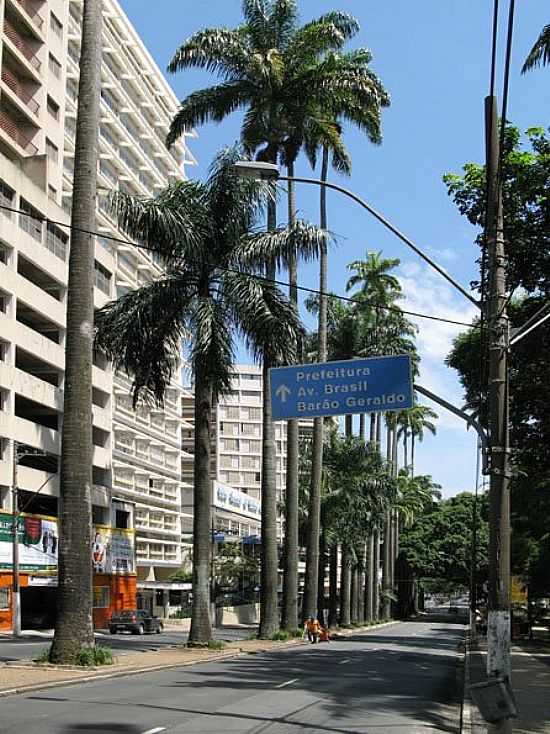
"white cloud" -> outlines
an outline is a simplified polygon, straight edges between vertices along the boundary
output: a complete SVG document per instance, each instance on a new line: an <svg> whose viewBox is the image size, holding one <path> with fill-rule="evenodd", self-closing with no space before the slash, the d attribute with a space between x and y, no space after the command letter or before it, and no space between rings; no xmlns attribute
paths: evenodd
<svg viewBox="0 0 550 734"><path fill-rule="evenodd" d="M401 304L405 309L467 324L471 323L477 312L475 306L470 303L438 274L425 265L414 262L405 262L402 267L399 279L405 296ZM455 371L447 367L444 361L451 349L454 338L469 327L414 317L409 317L418 326L417 344L421 359L418 383L459 407L463 405L463 391ZM463 431L465 427L461 420L442 408L438 408L440 419L439 424L440 428Z"/></svg>

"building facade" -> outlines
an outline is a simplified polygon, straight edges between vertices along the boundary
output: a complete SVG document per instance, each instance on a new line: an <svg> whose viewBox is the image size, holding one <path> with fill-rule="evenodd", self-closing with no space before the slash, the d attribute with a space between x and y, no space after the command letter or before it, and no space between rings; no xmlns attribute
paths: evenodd
<svg viewBox="0 0 550 734"><path fill-rule="evenodd" d="M235 365L229 393L220 398L213 411L212 430L212 474L214 485L228 488L226 493L229 498L235 489L235 503L241 494L249 497L260 506L261 494L262 427L263 383L262 368L256 365ZM183 415L189 427L182 428L182 476L187 483L192 483L193 459L193 393L188 388L183 394ZM258 516L258 523L251 522L249 517L224 518L214 500L215 529L243 537L247 535L261 535L261 511ZM276 482L279 505L283 504L286 482L286 459L287 453L286 422L280 421L275 423L276 457ZM311 433L312 421L299 421L302 435ZM282 539L283 531L282 513L279 513L277 523L278 538Z"/></svg>
<svg viewBox="0 0 550 734"><path fill-rule="evenodd" d="M0 249L0 510L10 513L13 478L13 445L30 448L18 466L19 507L44 518L57 517L58 475L51 465L59 457L62 419L69 228L74 160L82 4L81 0L0 0L0 206ZM168 611L169 575L181 566L181 386L176 380L167 391L163 408L141 405L133 410L128 377L114 372L101 354L95 354L93 370L93 512L99 535L109 530L134 531L137 564L130 573L135 580L133 590L101 590L109 584L98 583L94 596L98 611L130 602L137 603L157 613ZM107 206L107 194L112 189L151 197L170 181L185 176L185 165L193 162L184 140L167 152L163 138L179 103L116 0L104 0L99 179L99 197L96 223L94 304L96 308L162 274L159 259L131 245L108 239L121 236ZM0 586L7 587L8 574L0 568ZM6 606L9 594L2 593L0 600ZM95 611L99 621L106 613Z"/></svg>

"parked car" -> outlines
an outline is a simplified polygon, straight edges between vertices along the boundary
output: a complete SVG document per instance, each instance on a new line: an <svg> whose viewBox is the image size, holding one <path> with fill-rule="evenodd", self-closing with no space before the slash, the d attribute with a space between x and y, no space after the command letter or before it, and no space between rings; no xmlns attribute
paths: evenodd
<svg viewBox="0 0 550 734"><path fill-rule="evenodd" d="M160 634L163 630L163 622L157 617L151 616L147 611L141 610L124 610L116 614L112 615L109 625L109 631L112 635L118 632L128 631L134 634L142 635L145 633L155 633Z"/></svg>

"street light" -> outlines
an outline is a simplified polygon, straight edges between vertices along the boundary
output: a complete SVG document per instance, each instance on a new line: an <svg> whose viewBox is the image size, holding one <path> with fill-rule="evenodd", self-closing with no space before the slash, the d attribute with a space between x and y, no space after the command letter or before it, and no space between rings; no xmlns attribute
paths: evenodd
<svg viewBox="0 0 550 734"><path fill-rule="evenodd" d="M237 175L243 178L273 181L282 181L311 184L336 190L350 198L367 211L411 249L475 306L480 310L480 303L462 286L450 276L446 270L425 253L410 239L381 214L363 199L350 190L331 182L318 179L281 175L276 164L257 161L242 160L233 164L232 169Z"/></svg>

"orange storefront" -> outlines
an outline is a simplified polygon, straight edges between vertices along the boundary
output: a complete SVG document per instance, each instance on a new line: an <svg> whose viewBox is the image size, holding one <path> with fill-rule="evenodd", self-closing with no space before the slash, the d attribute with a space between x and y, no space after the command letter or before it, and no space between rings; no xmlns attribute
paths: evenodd
<svg viewBox="0 0 550 734"><path fill-rule="evenodd" d="M52 627L55 617L57 582L57 556L58 538L56 518L39 516L23 516L19 527L21 604L23 628ZM134 530L95 525L90 559L93 567L93 619L95 628L105 628L111 615L124 608L137 608ZM12 573L11 514L0 513L0 619L0 630L10 630L12 626Z"/></svg>

